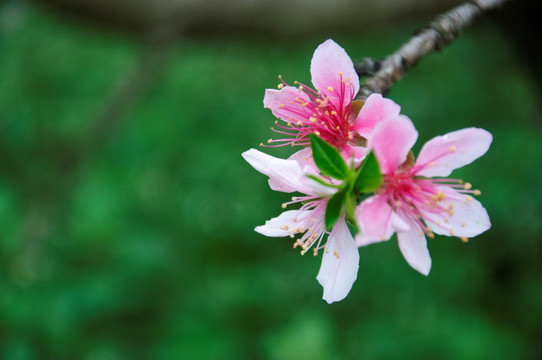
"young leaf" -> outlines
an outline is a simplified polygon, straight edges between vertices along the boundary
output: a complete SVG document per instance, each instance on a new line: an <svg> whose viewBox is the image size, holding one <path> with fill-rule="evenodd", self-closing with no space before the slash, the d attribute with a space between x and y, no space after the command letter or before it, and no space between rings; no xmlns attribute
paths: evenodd
<svg viewBox="0 0 542 360"><path fill-rule="evenodd" d="M329 187L333 187L337 188L341 186L342 185L337 185L329 183L323 180L317 176L309 174L307 177L316 182L322 185Z"/></svg>
<svg viewBox="0 0 542 360"><path fill-rule="evenodd" d="M360 168L356 181L354 185L356 191L360 193L366 193L378 189L382 183L383 179L379 166L377 159L373 152L370 152L366 157L363 162Z"/></svg>
<svg viewBox="0 0 542 360"><path fill-rule="evenodd" d="M343 180L348 177L348 168L344 160L337 149L330 144L313 134L311 134L310 137L314 161L321 173L325 175L336 179Z"/></svg>
<svg viewBox="0 0 542 360"><path fill-rule="evenodd" d="M327 231L331 231L331 230L341 215L345 204L347 199L346 195L347 195L348 188L343 188L332 196L328 201L326 208L325 215L325 223Z"/></svg>

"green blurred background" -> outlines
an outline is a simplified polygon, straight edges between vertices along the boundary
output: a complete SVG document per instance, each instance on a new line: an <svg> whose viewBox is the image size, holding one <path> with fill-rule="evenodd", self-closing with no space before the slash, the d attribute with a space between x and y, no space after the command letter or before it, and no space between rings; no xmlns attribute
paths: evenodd
<svg viewBox="0 0 542 360"><path fill-rule="evenodd" d="M428 242L434 265L427 279L409 267L400 255L395 237L389 242L360 249L359 275L348 298L330 306L321 299L322 289L315 279L321 259L299 255L288 238L265 238L252 229L278 213L287 195L270 191L265 178L242 160L240 153L271 137L272 114L262 106L264 89L276 87L278 73L288 80L310 83L309 62L316 46L331 36L355 59L386 56L408 39L415 28L423 26L432 16L407 17L347 31L342 27L293 34L240 31L192 32L169 42L159 36L150 38L27 3L5 2L0 7L0 359L8 359L406 359L542 359L542 202L541 89L534 68L503 22L490 16L464 32L452 46L425 59L388 94L417 125L421 136L416 147L436 135L474 125L492 131L495 139L487 155L455 174L483 190L480 199L491 215L492 229L464 245L457 239L438 236ZM284 156L292 149L266 149L271 155Z"/></svg>

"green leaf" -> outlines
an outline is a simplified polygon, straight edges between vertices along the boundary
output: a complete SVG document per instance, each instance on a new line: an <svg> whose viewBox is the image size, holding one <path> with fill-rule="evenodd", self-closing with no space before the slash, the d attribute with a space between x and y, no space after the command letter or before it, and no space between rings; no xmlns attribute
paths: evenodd
<svg viewBox="0 0 542 360"><path fill-rule="evenodd" d="M342 186L343 185L336 185L325 181L319 177L314 175L309 174L307 177L313 180L322 185L329 187L333 187L338 188Z"/></svg>
<svg viewBox="0 0 542 360"><path fill-rule="evenodd" d="M343 188L332 196L328 201L326 208L325 217L325 223L327 231L331 231L331 230L341 215L343 211L344 206L346 202L347 198L346 196L349 188Z"/></svg>
<svg viewBox="0 0 542 360"><path fill-rule="evenodd" d="M343 180L348 177L348 168L344 160L337 149L333 146L312 133L310 137L314 161L320 171L325 175L336 179Z"/></svg>
<svg viewBox="0 0 542 360"><path fill-rule="evenodd" d="M363 162L360 168L356 181L354 185L356 191L360 193L365 193L373 191L379 188L383 181L383 177L380 171L379 165L376 157L372 151L366 157Z"/></svg>

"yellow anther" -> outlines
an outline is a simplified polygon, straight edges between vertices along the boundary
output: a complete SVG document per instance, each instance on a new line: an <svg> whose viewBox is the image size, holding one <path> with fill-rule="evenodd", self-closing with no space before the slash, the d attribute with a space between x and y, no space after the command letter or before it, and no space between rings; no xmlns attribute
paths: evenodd
<svg viewBox="0 0 542 360"><path fill-rule="evenodd" d="M262 142L259 144L260 147L264 145Z"/></svg>
<svg viewBox="0 0 542 360"><path fill-rule="evenodd" d="M326 110L325 113L325 115L329 116L329 114L330 116L329 111Z"/></svg>
<svg viewBox="0 0 542 360"><path fill-rule="evenodd" d="M267 140L268 145L269 144L273 142L273 141L271 138Z"/></svg>
<svg viewBox="0 0 542 360"><path fill-rule="evenodd" d="M336 250L334 250L333 253L333 255L337 257L338 259L339 257L339 252Z"/></svg>
<svg viewBox="0 0 542 360"><path fill-rule="evenodd" d="M282 83L280 85L279 83L277 87L279 88L277 89L282 89L284 86Z"/></svg>
<svg viewBox="0 0 542 360"><path fill-rule="evenodd" d="M461 241L465 243L466 243L470 240L466 237L461 237Z"/></svg>
<svg viewBox="0 0 542 360"><path fill-rule="evenodd" d="M466 190L470 190L472 188L472 184L467 182L467 183L464 184L464 189Z"/></svg>
<svg viewBox="0 0 542 360"><path fill-rule="evenodd" d="M295 86L296 85L299 83L296 79L294 82Z"/></svg>
<svg viewBox="0 0 542 360"><path fill-rule="evenodd" d="M331 115L334 116L338 115L337 114L337 112L333 110L332 112L331 110Z"/></svg>
<svg viewBox="0 0 542 360"><path fill-rule="evenodd" d="M448 212L449 215L452 216L454 215L454 211L451 209L449 209Z"/></svg>
<svg viewBox="0 0 542 360"><path fill-rule="evenodd" d="M280 229L285 230L285 231L289 229L288 225L284 225L280 227Z"/></svg>
<svg viewBox="0 0 542 360"><path fill-rule="evenodd" d="M383 241L387 239L386 238L384 235L380 235L379 238L379 239Z"/></svg>
<svg viewBox="0 0 542 360"><path fill-rule="evenodd" d="M461 225L461 227L466 227L466 223L464 221Z"/></svg>
<svg viewBox="0 0 542 360"><path fill-rule="evenodd" d="M468 194L465 198L465 200L468 202L470 202L474 199L470 196Z"/></svg>
<svg viewBox="0 0 542 360"><path fill-rule="evenodd" d="M434 239L435 236L433 232L429 231L427 234L428 237L432 239Z"/></svg>
<svg viewBox="0 0 542 360"><path fill-rule="evenodd" d="M282 80L282 76L280 75L278 75L278 78Z"/></svg>
<svg viewBox="0 0 542 360"><path fill-rule="evenodd" d="M313 250L313 255L316 256L318 255L318 250L319 249L315 248Z"/></svg>
<svg viewBox="0 0 542 360"><path fill-rule="evenodd" d="M339 76L343 76L343 73L341 72L339 72Z"/></svg>
<svg viewBox="0 0 542 360"><path fill-rule="evenodd" d="M291 197L292 201L297 201L297 197L292 197L292 199Z"/></svg>
<svg viewBox="0 0 542 360"><path fill-rule="evenodd" d="M451 236L453 236L455 232L454 231L453 229L450 229L449 232Z"/></svg>
<svg viewBox="0 0 542 360"><path fill-rule="evenodd" d="M284 104L280 104L279 106L278 104L278 109L280 109L284 108L285 105Z"/></svg>
<svg viewBox="0 0 542 360"><path fill-rule="evenodd" d="M434 162L429 162L428 165L428 167L434 167Z"/></svg>
<svg viewBox="0 0 542 360"><path fill-rule="evenodd" d="M286 202L285 204L284 202L281 206L282 209L285 209L287 206Z"/></svg>
<svg viewBox="0 0 542 360"><path fill-rule="evenodd" d="M302 92L303 90L303 86L299 86L298 91L298 92Z"/></svg>
<svg viewBox="0 0 542 360"><path fill-rule="evenodd" d="M333 87L330 86L326 89L331 92L334 91Z"/></svg>
<svg viewBox="0 0 542 360"><path fill-rule="evenodd" d="M449 149L451 153L454 153L456 151L456 147L452 145Z"/></svg>
<svg viewBox="0 0 542 360"><path fill-rule="evenodd" d="M481 191L479 190L474 190L474 195L478 196L481 195Z"/></svg>
<svg viewBox="0 0 542 360"><path fill-rule="evenodd" d="M300 120L299 119L296 123L297 126L299 126L303 125L303 122Z"/></svg>
<svg viewBox="0 0 542 360"><path fill-rule="evenodd" d="M400 208L402 206L402 202L398 200L395 202L395 206L398 208Z"/></svg>
<svg viewBox="0 0 542 360"><path fill-rule="evenodd" d="M307 250L305 249L301 251L301 255L305 255L305 254Z"/></svg>
<svg viewBox="0 0 542 360"><path fill-rule="evenodd" d="M317 122L317 118L313 117L311 117L309 118L310 122L315 123Z"/></svg>
<svg viewBox="0 0 542 360"><path fill-rule="evenodd" d="M454 208L454 204L452 203L449 204L449 209L453 209Z"/></svg>
<svg viewBox="0 0 542 360"><path fill-rule="evenodd" d="M320 136L320 132L319 131L315 131L314 134L318 136Z"/></svg>

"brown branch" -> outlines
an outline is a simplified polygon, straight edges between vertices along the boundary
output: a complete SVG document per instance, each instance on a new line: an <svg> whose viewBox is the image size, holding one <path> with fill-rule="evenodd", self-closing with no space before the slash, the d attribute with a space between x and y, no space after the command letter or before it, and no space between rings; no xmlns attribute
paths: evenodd
<svg viewBox="0 0 542 360"><path fill-rule="evenodd" d="M366 59L355 66L360 76L371 75L362 85L356 98L363 100L373 93L387 93L395 82L401 79L409 69L416 65L422 58L430 53L440 50L451 43L457 38L459 31L469 25L484 12L500 6L508 0L473 0L464 3L447 12L436 17L428 26L413 37L398 50L381 61Z"/></svg>

